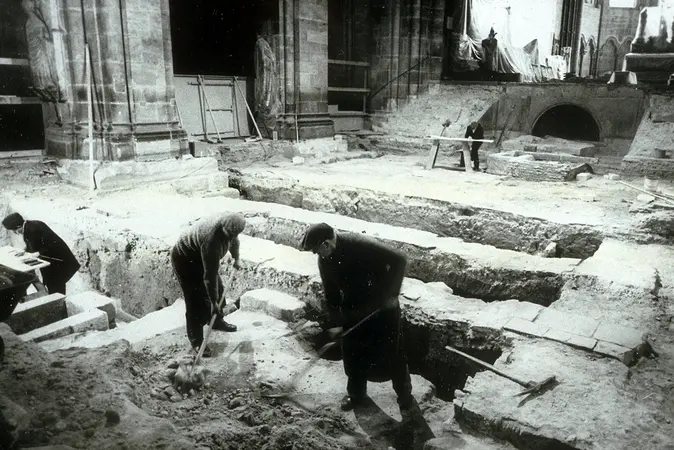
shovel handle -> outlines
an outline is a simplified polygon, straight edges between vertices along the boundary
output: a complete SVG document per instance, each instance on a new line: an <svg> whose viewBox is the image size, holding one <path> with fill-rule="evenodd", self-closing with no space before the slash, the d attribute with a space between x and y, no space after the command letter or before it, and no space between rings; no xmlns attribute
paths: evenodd
<svg viewBox="0 0 674 450"><path fill-rule="evenodd" d="M196 357L193 364L190 374L199 363L207 344L208 339L210 335L214 325L214 323L217 317L217 314L214 314L211 319L203 340ZM223 289L223 293L220 300L218 304L218 308L220 309L225 299L225 294Z"/></svg>
<svg viewBox="0 0 674 450"><path fill-rule="evenodd" d="M470 360L493 372L518 384L526 388L530 388L530 383L525 382L503 372L496 368L492 365L472 356L465 353L450 346L446 346L445 348L450 351L460 355Z"/></svg>

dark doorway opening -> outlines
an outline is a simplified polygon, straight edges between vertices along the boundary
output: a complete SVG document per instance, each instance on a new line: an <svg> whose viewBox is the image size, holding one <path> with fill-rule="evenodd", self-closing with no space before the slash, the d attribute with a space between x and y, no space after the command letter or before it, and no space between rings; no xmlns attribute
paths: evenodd
<svg viewBox="0 0 674 450"><path fill-rule="evenodd" d="M222 75L248 77L254 77L254 51L257 34L263 31L263 22L267 19L274 19L275 3L269 0L247 0L242 2L215 0L196 0L189 2L181 0L169 0L174 72L180 74Z"/></svg>
<svg viewBox="0 0 674 450"><path fill-rule="evenodd" d="M552 136L569 140L587 141L591 141L595 142L600 141L600 133L597 123L591 114L579 106L566 104L553 107L546 111L539 117L534 126L531 134L538 137Z"/></svg>
<svg viewBox="0 0 674 450"><path fill-rule="evenodd" d="M44 148L44 128L41 104L27 105L0 105L0 152L28 150L38 150Z"/></svg>

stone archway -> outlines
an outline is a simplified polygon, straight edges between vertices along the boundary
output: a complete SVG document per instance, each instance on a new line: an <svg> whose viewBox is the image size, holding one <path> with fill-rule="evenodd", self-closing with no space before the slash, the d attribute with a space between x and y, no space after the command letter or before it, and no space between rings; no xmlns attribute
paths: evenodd
<svg viewBox="0 0 674 450"><path fill-rule="evenodd" d="M569 140L590 141L596 142L601 140L601 135L599 126L592 114L582 107L574 104L561 104L552 107L543 112L536 120L532 129L531 134L538 137L553 136Z"/></svg>

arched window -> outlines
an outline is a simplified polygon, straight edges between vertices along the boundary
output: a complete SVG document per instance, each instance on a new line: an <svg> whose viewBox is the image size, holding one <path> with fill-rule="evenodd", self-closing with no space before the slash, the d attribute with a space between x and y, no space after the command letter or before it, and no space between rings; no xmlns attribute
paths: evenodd
<svg viewBox="0 0 674 450"><path fill-rule="evenodd" d="M537 120L532 130L531 134L538 137L552 136L569 140L590 141L600 141L600 132L596 121L591 114L584 109L576 105L565 104L552 107L543 113Z"/></svg>

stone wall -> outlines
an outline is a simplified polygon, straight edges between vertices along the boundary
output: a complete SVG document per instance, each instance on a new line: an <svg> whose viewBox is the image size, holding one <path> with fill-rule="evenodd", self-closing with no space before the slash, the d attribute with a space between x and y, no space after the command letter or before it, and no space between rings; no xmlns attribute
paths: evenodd
<svg viewBox="0 0 674 450"><path fill-rule="evenodd" d="M674 178L674 161L673 157L674 145L674 95L652 95L648 100L648 107L642 119L629 151L623 162L622 172L626 174L643 175L648 175L665 178ZM655 158L655 149L670 150L669 159L661 159Z"/></svg>
<svg viewBox="0 0 674 450"><path fill-rule="evenodd" d="M640 8L617 8L611 7L606 4L604 10L601 26L600 34L601 38L597 72L599 76L608 74L614 71L622 69L625 55L629 52L631 43L635 33L638 21Z"/></svg>
<svg viewBox="0 0 674 450"><path fill-rule="evenodd" d="M461 137L470 121L479 120L485 129L486 138L498 137L503 129L508 130L504 138L508 138L522 134L530 134L537 120L544 112L557 105L564 104L575 104L587 110L599 124L601 138L612 145L612 149L606 149L607 153L622 156L626 155L631 141L635 134L642 117L646 97L644 92L632 88L603 85L558 83L541 85L519 84L454 84L433 84L428 91L390 115L381 126L382 130L390 134L414 137L440 134L443 121L448 118L454 122L445 132L445 136Z"/></svg>
<svg viewBox="0 0 674 450"><path fill-rule="evenodd" d="M146 159L160 159L179 152L180 148L186 148L186 136L179 124L174 105L173 71L169 23L168 1L124 0L120 2L79 1L66 0L57 7L44 9L53 28L61 32L53 35L54 46L46 51L54 51L57 70L66 101L58 106L59 114L52 116L47 129L47 153L53 156L78 159L88 157L87 122L87 78L85 72L85 49L87 43L90 49L95 155L96 159L122 160L135 158Z"/></svg>
<svg viewBox="0 0 674 450"><path fill-rule="evenodd" d="M585 77L592 74L594 54L590 52L589 42L593 41L593 51L597 51L597 42L600 26L601 5L597 6L583 2L582 9L582 14L580 30L581 39L585 39L585 54L579 54L579 75ZM579 53L582 47L579 44Z"/></svg>

